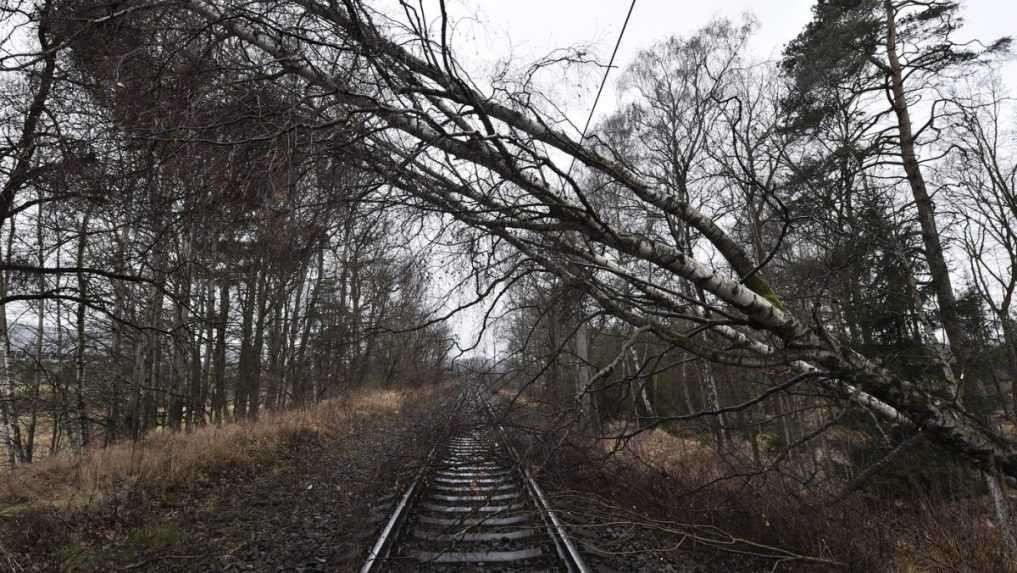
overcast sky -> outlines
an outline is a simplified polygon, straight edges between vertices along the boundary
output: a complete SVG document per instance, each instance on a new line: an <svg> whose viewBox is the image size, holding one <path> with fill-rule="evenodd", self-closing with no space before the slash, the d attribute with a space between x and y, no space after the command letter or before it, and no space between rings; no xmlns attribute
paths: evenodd
<svg viewBox="0 0 1017 573"><path fill-rule="evenodd" d="M511 60L515 66L522 66L556 50L570 46L587 45L600 61L607 62L631 0L447 0L451 18L456 24L453 43L457 56L476 80L488 77L498 61ZM615 64L623 69L640 50L672 35L690 35L715 18L722 17L738 21L748 12L755 16L759 26L748 47L751 59L779 58L782 47L796 35L810 19L813 0L637 0ZM1017 0L962 0L962 12L967 24L958 39L978 38L987 41L1006 35L1017 35ZM541 86L558 105L564 107L573 122L581 124L588 114L601 76L592 68L585 76ZM454 317L453 326L463 343L476 334L480 310ZM616 108L617 100L610 80L608 89L598 105L594 122ZM1011 90L1017 86L1017 64L1011 62L1005 66L1004 75ZM422 0L432 23L439 12L436 0ZM481 352L495 354L492 344L499 336L487 334ZM617 80L617 68L610 77Z"/></svg>
<svg viewBox="0 0 1017 573"><path fill-rule="evenodd" d="M454 39L456 51L472 72L485 76L496 61L512 58L517 64L532 61L556 49L583 44L591 46L602 61L607 62L631 0L449 0L452 19L459 22ZM755 59L778 58L782 49L808 22L814 0L637 0L615 64L624 67L642 49L672 35L690 35L716 17L724 17L737 21L749 12L758 20L759 28L749 45L750 56ZM978 38L987 41L1006 35L1017 35L1017 0L962 0L962 15L967 21L959 39ZM588 111L597 87L597 77L591 73L583 85L570 84L563 98L559 93L555 100L568 107L570 116L584 115L579 108ZM597 118L617 104L614 92L609 90L598 105ZM1017 84L1017 64L1011 62L1006 67L1005 75L1011 88ZM425 8L437 15L437 2L425 2Z"/></svg>

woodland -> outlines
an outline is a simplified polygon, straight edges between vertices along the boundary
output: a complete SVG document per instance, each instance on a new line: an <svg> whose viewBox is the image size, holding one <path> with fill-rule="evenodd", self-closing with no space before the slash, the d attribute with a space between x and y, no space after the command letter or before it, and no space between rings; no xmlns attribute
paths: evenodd
<svg viewBox="0 0 1017 573"><path fill-rule="evenodd" d="M723 468L711 483L775 479L815 503L864 496L884 504L932 499L981 504L994 544L1016 556L1017 404L1017 110L998 69L1010 56L1010 38L962 40L964 5L944 0L816 0L810 21L773 61L758 58L746 49L758 22L714 20L696 32L643 47L633 61L615 70L583 49L565 47L535 62L506 62L489 77L471 76L457 58L454 17L444 1L290 0L39 0L5 2L0 57L0 320L0 454L8 471L55 456L302 407L367 388L418 387L479 369L509 396L544 404L559 431L616 447L657 431L684 438ZM542 86L550 78L600 75L610 69L621 103L585 127L572 123ZM496 355L452 326L462 315L499 343Z"/></svg>

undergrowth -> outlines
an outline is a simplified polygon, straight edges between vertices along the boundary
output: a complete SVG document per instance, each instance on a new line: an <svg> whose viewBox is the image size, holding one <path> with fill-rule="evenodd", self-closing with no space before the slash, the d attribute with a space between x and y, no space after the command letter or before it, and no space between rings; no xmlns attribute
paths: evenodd
<svg viewBox="0 0 1017 573"><path fill-rule="evenodd" d="M777 570L843 570L863 572L989 572L1008 573L1017 571L1003 538L993 524L988 500L982 495L943 501L926 495L899 497L858 493L843 498L838 495L843 483L828 480L805 487L776 467L764 472L748 471L699 443L658 429L634 437L600 469L610 475L608 483L625 483L613 500L617 505L629 500L649 509L652 516L672 525L671 534L700 543L778 557L782 551L788 556ZM798 555L841 564L828 566L792 557ZM616 444L602 443L600 448L614 448Z"/></svg>
<svg viewBox="0 0 1017 573"><path fill-rule="evenodd" d="M436 391L436 386L395 391L383 390L360 390L343 399L330 400L300 409L264 413L258 420L202 427L182 432L154 432L137 441L54 456L30 465L19 466L0 478L0 571L107 571L111 562L126 570L147 569L159 560L193 558L175 553L191 544L190 524L178 522L180 505L198 502L217 503L217 497L258 476L290 471L305 456L321 455L321 450L357 452L366 450L364 437Z"/></svg>
<svg viewBox="0 0 1017 573"><path fill-rule="evenodd" d="M80 453L68 452L28 465L19 466L0 479L0 508L10 511L29 506L45 505L65 508L112 500L131 495L135 489L142 488L149 493L213 477L225 471L250 465L287 442L306 434L355 434L359 418L398 410L406 398L406 392L386 391L364 391L342 400L329 400L301 409L264 413L258 420L205 426L185 432L156 431L135 442L128 441L103 448L92 448Z"/></svg>

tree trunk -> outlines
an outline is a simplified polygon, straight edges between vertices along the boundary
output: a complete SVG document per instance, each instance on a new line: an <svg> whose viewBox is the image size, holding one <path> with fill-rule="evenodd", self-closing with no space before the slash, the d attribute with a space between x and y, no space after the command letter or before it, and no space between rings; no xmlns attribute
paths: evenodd
<svg viewBox="0 0 1017 573"><path fill-rule="evenodd" d="M308 387L309 377L308 364L311 360L308 356L308 346L310 334L314 323L318 318L320 314L318 303L320 297L324 272L324 249L318 252L317 274L310 294L303 321L303 325L293 364L293 371L291 375L293 380L294 394L294 403L298 405L304 404L310 392L313 397L313 387Z"/></svg>
<svg viewBox="0 0 1017 573"><path fill-rule="evenodd" d="M887 28L886 44L892 106L897 122L901 158L917 211L932 285L937 297L941 322L950 344L951 350L958 364L956 372L963 373L967 365L969 349L963 326L957 312L956 301L934 213L934 209L917 156L909 108L905 93L903 71L897 55L897 38L895 13L891 0L884 0Z"/></svg>
<svg viewBox="0 0 1017 573"><path fill-rule="evenodd" d="M203 342L205 347L201 370L201 387L197 401L201 410L201 418L199 424L204 425L210 417L210 411L214 411L214 383L213 364L215 360L215 330L217 319L214 281L209 277L205 284L205 305L204 310L205 320Z"/></svg>
<svg viewBox="0 0 1017 573"><path fill-rule="evenodd" d="M259 413L261 398L261 383L262 361L265 339L265 327L267 320L267 307L269 284L268 272L263 272L257 299L256 322L251 355L251 376L249 386L248 418L256 420Z"/></svg>
<svg viewBox="0 0 1017 573"><path fill-rule="evenodd" d="M285 281L279 281L274 293L270 310L271 318L268 330L268 375L266 389L265 407L270 410L274 410L279 403L278 396L282 384L281 367L283 360L283 341L285 329L284 320L284 307L287 312Z"/></svg>
<svg viewBox="0 0 1017 573"><path fill-rule="evenodd" d="M257 306L258 275L256 267L252 261L247 278L247 286L242 305L242 316L240 346L240 354L238 360L238 378L236 382L235 402L233 415L236 420L247 418L248 414L248 406L251 395L251 379L253 375L253 336L255 316Z"/></svg>
<svg viewBox="0 0 1017 573"><path fill-rule="evenodd" d="M45 300L40 300L36 309L37 315L35 345L35 359L33 367L29 417L23 448L24 454L24 462L29 463L33 460L34 454L35 437L38 415L39 400L43 375L45 374L44 361L45 361L44 346L45 321L46 305ZM43 229L42 225L43 217L42 202L38 207L36 225L37 257L37 265L41 267L45 266L45 252L43 244ZM41 274L38 277L38 286L39 292L47 292L45 276Z"/></svg>
<svg viewBox="0 0 1017 573"><path fill-rule="evenodd" d="M600 432L600 423L595 390L592 386L593 371L590 354L590 329L588 323L584 321L577 329L574 343L577 362L577 382L575 390L575 399L579 408L580 426L588 432L595 433Z"/></svg>
<svg viewBox="0 0 1017 573"><path fill-rule="evenodd" d="M0 425L0 438L5 447L5 454L4 458L9 466L13 466L21 455L20 444L14 441L15 426L13 402L14 396L14 383L10 373L9 354L9 340L7 334L7 326L5 317L0 326L1 330L2 342L0 362ZM4 307L0 304L0 312L6 313Z"/></svg>
<svg viewBox="0 0 1017 573"><path fill-rule="evenodd" d="M721 404L717 384L713 372L712 365L707 361L702 361L702 389L705 395L708 409L716 412L721 409ZM727 425L724 413L719 413L711 417L711 427L715 436L716 446L718 451L723 451L727 440Z"/></svg>
<svg viewBox="0 0 1017 573"><path fill-rule="evenodd" d="M84 273L79 270L77 274L77 288L80 299L78 303L75 320L77 341L75 355L75 395L78 419L79 444L81 448L88 447L90 439L88 414L84 395L85 391L86 339L85 325L86 313L87 286ZM82 218L77 245L76 264L79 269L85 267L85 253L87 241L87 234L91 213L91 206L89 206Z"/></svg>
<svg viewBox="0 0 1017 573"><path fill-rule="evenodd" d="M188 428L197 425L203 425L205 421L205 404L203 398L203 371L201 355L202 331L196 320L205 315L205 305L210 303L205 295L207 291L199 284L194 286L200 294L196 294L194 298L200 298L201 303L193 315L195 319L194 327L188 327L185 334L186 344L190 354L188 364L189 365L186 421Z"/></svg>
<svg viewBox="0 0 1017 573"><path fill-rule="evenodd" d="M9 465L13 465L23 458L24 454L21 447L20 430L18 423L18 411L14 401L16 394L16 385L10 369L10 361L11 345L8 333L8 323L5 304L0 304L0 336L2 336L2 345L0 351L4 355L0 359L0 413L0 436L6 449L6 459ZM14 235L15 221L11 220L6 248L3 260L9 263ZM9 276L8 271L3 271L0 275L0 297L6 298L8 291L8 284Z"/></svg>
<svg viewBox="0 0 1017 573"><path fill-rule="evenodd" d="M219 425L228 414L226 406L226 387L225 380L226 358L226 342L230 302L229 283L225 278L221 278L219 286L219 312L215 322L216 326L214 358L212 379L213 379L212 415L214 424Z"/></svg>
<svg viewBox="0 0 1017 573"><path fill-rule="evenodd" d="M162 375L161 371L162 353L161 340L157 330L162 328L163 318L164 254L161 248L157 248L153 256L152 266L158 278L149 288L149 295L145 312L145 322L153 328L143 335L144 358L140 388L141 394L137 438L158 425L159 421L158 411L162 390Z"/></svg>

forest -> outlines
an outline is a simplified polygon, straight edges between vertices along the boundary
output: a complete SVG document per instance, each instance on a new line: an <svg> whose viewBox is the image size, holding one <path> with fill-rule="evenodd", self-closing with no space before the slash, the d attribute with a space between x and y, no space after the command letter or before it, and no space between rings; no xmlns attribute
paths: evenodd
<svg viewBox="0 0 1017 573"><path fill-rule="evenodd" d="M692 33L641 47L635 59L616 69L578 47L565 47L535 62L508 62L489 78L470 74L457 56L455 6L438 2L343 0L17 0L3 5L0 231L0 446L5 472L162 433L244 422L373 389L418 389L461 376L481 376L509 400L538 409L559 434L611 453L648 437L679 440L710 460L711 474L688 480L688 490L743 484L737 495L765 496L772 485L803 504L966 504L1002 564L1017 554L1017 172L1017 109L999 70L1010 57L1011 38L962 39L964 5L945 0L816 0L808 23L774 60L757 57L747 49L759 21L716 19ZM542 82L582 74L598 79L609 70L620 103L584 128L567 117Z"/></svg>

